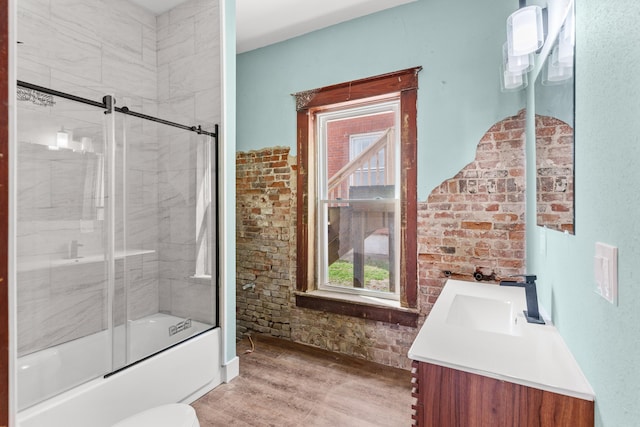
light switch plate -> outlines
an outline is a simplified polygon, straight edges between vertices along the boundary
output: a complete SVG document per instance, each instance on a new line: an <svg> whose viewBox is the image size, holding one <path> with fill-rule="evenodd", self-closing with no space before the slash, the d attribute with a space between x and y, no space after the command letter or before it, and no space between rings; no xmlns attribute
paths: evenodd
<svg viewBox="0 0 640 427"><path fill-rule="evenodd" d="M612 304L617 305L618 300L617 247L602 243L597 242L595 246L594 267L594 271L596 286L596 292Z"/></svg>

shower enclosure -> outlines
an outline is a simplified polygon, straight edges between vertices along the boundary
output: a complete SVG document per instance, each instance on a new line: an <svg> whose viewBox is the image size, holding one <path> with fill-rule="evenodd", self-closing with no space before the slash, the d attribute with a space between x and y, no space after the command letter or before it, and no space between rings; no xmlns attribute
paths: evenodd
<svg viewBox="0 0 640 427"><path fill-rule="evenodd" d="M96 101L19 81L17 113L17 240L18 408L22 410L95 378L117 375L122 370L179 343L218 326L217 175L217 125L210 133L199 127L174 123L134 112L108 95Z"/></svg>

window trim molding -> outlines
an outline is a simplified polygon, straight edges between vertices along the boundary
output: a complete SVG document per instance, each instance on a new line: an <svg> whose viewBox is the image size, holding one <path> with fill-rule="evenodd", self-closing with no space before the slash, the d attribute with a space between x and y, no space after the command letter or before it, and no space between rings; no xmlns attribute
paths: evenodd
<svg viewBox="0 0 640 427"><path fill-rule="evenodd" d="M331 296L327 296L325 291L320 296L314 292L307 293L296 293L295 296L297 307L330 312L343 315L362 318L416 328L418 324L419 313L414 309L406 308L390 307L373 303L363 302L349 301L340 295Z"/></svg>
<svg viewBox="0 0 640 427"><path fill-rule="evenodd" d="M417 173L416 168L417 146L417 104L418 74L422 67L414 67L398 71L294 94L296 98L298 170L297 177L297 204L298 218L296 223L298 264L296 282L296 291L303 293L314 289L313 281L315 277L315 258L309 254L310 245L315 244L314 227L316 220L312 203L315 199L315 191L309 181L314 175L314 165L309 161L315 147L314 130L310 125L312 110L361 99L388 96L394 93L399 94L401 128L400 132L401 154L400 164L401 170L401 184L400 258L400 303L403 308L417 308L417 246L416 237L408 235L408 231L415 233L417 229ZM329 304L324 304L317 308L327 311L341 312L329 309ZM367 317L367 313L361 314L357 317ZM297 296L296 301L305 299Z"/></svg>

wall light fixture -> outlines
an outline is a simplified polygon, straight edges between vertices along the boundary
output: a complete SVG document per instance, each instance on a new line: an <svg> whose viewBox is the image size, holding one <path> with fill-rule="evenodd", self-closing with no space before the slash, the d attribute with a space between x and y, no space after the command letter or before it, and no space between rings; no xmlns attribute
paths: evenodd
<svg viewBox="0 0 640 427"><path fill-rule="evenodd" d="M507 20L507 39L509 54L512 56L518 56L527 55L535 52L543 45L544 41L542 9L540 6L535 5L523 7L517 10L510 15Z"/></svg>
<svg viewBox="0 0 640 427"><path fill-rule="evenodd" d="M58 148L68 148L69 144L69 133L64 130L64 128L61 129L61 130L57 132L56 140L56 144Z"/></svg>
<svg viewBox="0 0 640 427"><path fill-rule="evenodd" d="M543 71L543 84L558 84L566 82L573 76L575 36L574 0L548 0L545 9L538 5L527 6L527 0L519 0L520 8L511 14L507 20L507 41L503 46L503 56L500 81L502 91L516 91L527 87L527 74L536 66L536 62L545 61L540 56L549 56L548 64ZM551 43L550 46L542 48L545 43Z"/></svg>

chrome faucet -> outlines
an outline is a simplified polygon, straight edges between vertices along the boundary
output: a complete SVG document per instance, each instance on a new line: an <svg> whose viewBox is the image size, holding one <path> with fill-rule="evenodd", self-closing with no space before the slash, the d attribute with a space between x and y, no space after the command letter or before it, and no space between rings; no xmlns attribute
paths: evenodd
<svg viewBox="0 0 640 427"><path fill-rule="evenodd" d="M526 280L523 282L504 280L500 282L500 286L511 286L524 287L525 289L527 308L524 312L525 317L529 323L542 324L546 324L540 315L538 306L536 285L535 281L538 277L535 275L523 275L519 276L511 276L514 277L522 277Z"/></svg>
<svg viewBox="0 0 640 427"><path fill-rule="evenodd" d="M80 244L79 244L77 240L71 240L69 244L69 259L75 259L80 258L78 255L78 248L84 245Z"/></svg>

